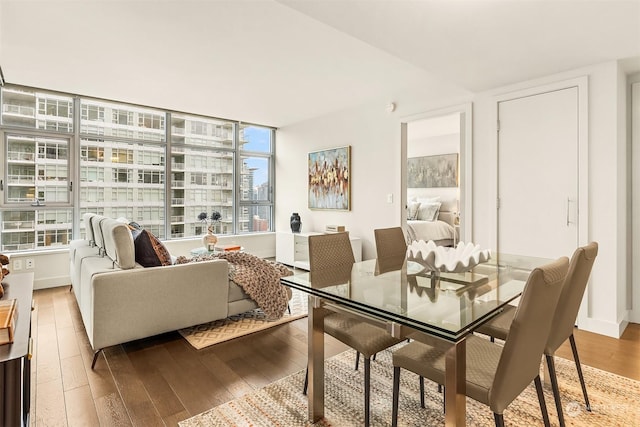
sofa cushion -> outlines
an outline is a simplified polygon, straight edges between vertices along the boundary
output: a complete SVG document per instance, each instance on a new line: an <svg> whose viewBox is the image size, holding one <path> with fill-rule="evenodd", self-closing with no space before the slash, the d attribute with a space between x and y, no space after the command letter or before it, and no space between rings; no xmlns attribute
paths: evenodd
<svg viewBox="0 0 640 427"><path fill-rule="evenodd" d="M91 246L95 246L95 241L94 232L93 228L91 224L91 218L96 215L92 213L85 213L82 215L85 232L85 239L88 243Z"/></svg>
<svg viewBox="0 0 640 427"><path fill-rule="evenodd" d="M136 262L144 267L168 266L172 264L171 256L167 249L157 237L147 230L143 229L137 229L133 228L131 232L134 239L135 253L135 258Z"/></svg>
<svg viewBox="0 0 640 427"><path fill-rule="evenodd" d="M109 218L100 221L105 247L105 254L122 269L130 269L136 267L134 243L129 227L125 224Z"/></svg>
<svg viewBox="0 0 640 427"><path fill-rule="evenodd" d="M102 250L105 248L104 235L102 228L102 222L108 218L97 214L90 217L90 226L93 231L93 238L95 246Z"/></svg>

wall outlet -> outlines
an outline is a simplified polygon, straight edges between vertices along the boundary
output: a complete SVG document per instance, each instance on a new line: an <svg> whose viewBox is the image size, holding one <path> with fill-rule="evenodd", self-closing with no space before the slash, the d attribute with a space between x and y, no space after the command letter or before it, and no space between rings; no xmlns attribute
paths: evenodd
<svg viewBox="0 0 640 427"><path fill-rule="evenodd" d="M25 261L25 268L28 269L34 269L35 267L35 263L33 258L27 258Z"/></svg>
<svg viewBox="0 0 640 427"><path fill-rule="evenodd" d="M13 270L18 271L18 270L22 270L22 261L21 259L17 259L13 261Z"/></svg>

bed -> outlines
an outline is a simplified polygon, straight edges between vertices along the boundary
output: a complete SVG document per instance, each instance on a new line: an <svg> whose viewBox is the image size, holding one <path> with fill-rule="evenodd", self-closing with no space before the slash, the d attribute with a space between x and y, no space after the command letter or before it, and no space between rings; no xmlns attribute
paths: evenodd
<svg viewBox="0 0 640 427"><path fill-rule="evenodd" d="M437 245L444 246L454 246L458 240L457 232L458 228L454 226L456 217L456 212L442 209L449 209L449 203L442 203L438 201L413 201L408 204L407 237L408 243L419 240L432 241Z"/></svg>

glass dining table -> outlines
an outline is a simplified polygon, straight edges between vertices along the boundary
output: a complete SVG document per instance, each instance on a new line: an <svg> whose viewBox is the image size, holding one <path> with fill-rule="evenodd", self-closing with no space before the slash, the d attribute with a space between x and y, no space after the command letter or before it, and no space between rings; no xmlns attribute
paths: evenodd
<svg viewBox="0 0 640 427"><path fill-rule="evenodd" d="M386 329L395 338L409 338L445 349L445 426L465 426L466 406L465 388L466 352L465 338L479 326L500 312L505 305L517 299L521 294L529 274L534 268L549 263L548 259L494 253L490 260L461 273L432 272L419 261L405 258L392 260L373 259L335 267L324 271L314 271L281 278L282 284L308 294L309 315L308 320L308 407L309 421L316 422L324 417L324 314L329 310L353 316Z"/></svg>

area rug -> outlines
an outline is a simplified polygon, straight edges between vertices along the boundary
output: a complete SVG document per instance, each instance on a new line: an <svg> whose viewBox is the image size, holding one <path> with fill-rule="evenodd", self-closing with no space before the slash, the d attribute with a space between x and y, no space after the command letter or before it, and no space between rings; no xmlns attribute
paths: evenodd
<svg viewBox="0 0 640 427"><path fill-rule="evenodd" d="M587 383L592 412L586 412L574 362L556 358L556 365L567 426L640 426L640 382L585 366L583 370ZM301 371L286 378L188 419L179 423L180 427L244 426L273 427L307 426L307 397L301 393L305 372ZM363 373L353 369L354 351L347 351L325 361L325 418L314 425L321 426L360 426L364 424ZM444 425L443 398L435 383L425 381L425 408L420 408L418 379L416 375L403 370L401 376L398 426L431 426ZM378 354L371 366L371 426L387 426L391 424L393 371L390 350ZM535 388L532 384L504 413L505 423L511 426L534 426L543 425ZM493 415L489 408L467 398L467 426L494 426ZM552 425L559 425L551 390L545 390L545 396Z"/></svg>
<svg viewBox="0 0 640 427"><path fill-rule="evenodd" d="M285 323L307 316L307 301L306 294L293 288L292 295L289 305L291 313L286 312L282 318L274 321L267 320L265 314L259 309L254 310L227 318L179 330L179 332L195 349L201 349L222 342L270 328Z"/></svg>

